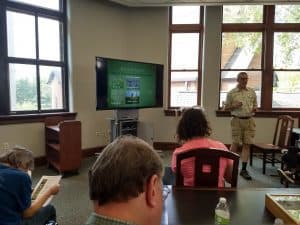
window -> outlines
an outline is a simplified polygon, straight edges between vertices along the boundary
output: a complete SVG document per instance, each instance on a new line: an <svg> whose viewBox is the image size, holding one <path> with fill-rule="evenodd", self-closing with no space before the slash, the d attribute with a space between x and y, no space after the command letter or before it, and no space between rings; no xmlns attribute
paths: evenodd
<svg viewBox="0 0 300 225"><path fill-rule="evenodd" d="M174 6L169 10L171 11L170 28L170 45L169 86L169 107L173 108L178 107L191 106L199 104L201 91L200 89L201 85L201 57L202 47L203 15L203 8L199 6Z"/></svg>
<svg viewBox="0 0 300 225"><path fill-rule="evenodd" d="M0 32L0 48L1 52L0 61L0 115L40 113L68 111L67 92L67 64L66 49L67 45L66 40L66 0L2 0L0 6Z"/></svg>
<svg viewBox="0 0 300 225"><path fill-rule="evenodd" d="M225 99L229 90L236 86L236 80L237 74L241 71L247 71L249 78L248 86L252 87L256 91L258 103L261 109L265 110L280 109L300 109L300 104L299 100L300 96L300 46L299 42L300 34L300 5L278 5L274 6L270 5L266 6L246 5L230 5L223 7L222 42L220 99L220 107Z"/></svg>

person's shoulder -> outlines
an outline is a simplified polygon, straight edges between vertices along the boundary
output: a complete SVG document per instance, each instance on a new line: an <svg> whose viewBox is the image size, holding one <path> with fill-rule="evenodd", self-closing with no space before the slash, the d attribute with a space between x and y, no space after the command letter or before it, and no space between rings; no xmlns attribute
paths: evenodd
<svg viewBox="0 0 300 225"><path fill-rule="evenodd" d="M181 152L187 150L186 146L184 145L181 146L176 148L175 149L173 152L173 154L176 154Z"/></svg>
<svg viewBox="0 0 300 225"><path fill-rule="evenodd" d="M13 168L9 168L11 169L7 170L7 173L13 176L17 179L28 180L30 180L30 178L28 174L28 173L22 171L18 169Z"/></svg>
<svg viewBox="0 0 300 225"><path fill-rule="evenodd" d="M249 87L247 87L247 90L251 92L254 92L255 94L255 90L253 88Z"/></svg>
<svg viewBox="0 0 300 225"><path fill-rule="evenodd" d="M239 91L240 90L236 87L232 88L228 93L229 94L231 94Z"/></svg>
<svg viewBox="0 0 300 225"><path fill-rule="evenodd" d="M215 148L224 150L228 150L228 149L225 145L225 144L220 141L212 139L208 139L209 143L211 148Z"/></svg>
<svg viewBox="0 0 300 225"><path fill-rule="evenodd" d="M2 168L1 175L1 176L5 178L5 180L9 183L14 183L15 185L20 184L24 184L32 186L31 185L31 179L28 174L24 172L17 169L8 167L4 171Z"/></svg>
<svg viewBox="0 0 300 225"><path fill-rule="evenodd" d="M182 152L187 151L191 149L199 147L199 138L194 139L190 140L189 140L185 142L179 147L174 150L174 153L177 154Z"/></svg>

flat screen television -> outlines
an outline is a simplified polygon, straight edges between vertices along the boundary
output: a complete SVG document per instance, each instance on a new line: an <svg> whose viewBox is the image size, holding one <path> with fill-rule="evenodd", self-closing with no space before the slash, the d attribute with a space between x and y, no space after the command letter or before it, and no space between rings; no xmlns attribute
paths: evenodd
<svg viewBox="0 0 300 225"><path fill-rule="evenodd" d="M96 79L97 103L96 108L97 110L120 109L137 109L142 108L163 107L163 65L150 63L115 59L100 57L96 57Z"/></svg>

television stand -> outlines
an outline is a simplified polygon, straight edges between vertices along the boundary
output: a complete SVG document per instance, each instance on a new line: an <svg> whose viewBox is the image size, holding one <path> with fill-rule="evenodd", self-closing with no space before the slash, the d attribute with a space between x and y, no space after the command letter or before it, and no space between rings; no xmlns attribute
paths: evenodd
<svg viewBox="0 0 300 225"><path fill-rule="evenodd" d="M137 130L138 124L138 120L136 119L118 119L120 120L111 119L111 141L112 141L118 137L118 136L130 134L130 135L137 136L138 134L138 128Z"/></svg>

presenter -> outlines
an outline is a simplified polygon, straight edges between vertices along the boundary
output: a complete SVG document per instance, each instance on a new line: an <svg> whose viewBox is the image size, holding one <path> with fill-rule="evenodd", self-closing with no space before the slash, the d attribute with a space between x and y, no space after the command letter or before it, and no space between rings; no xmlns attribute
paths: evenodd
<svg viewBox="0 0 300 225"><path fill-rule="evenodd" d="M230 150L234 152L237 152L239 145L242 144L242 151L241 155L242 163L242 170L240 171L240 175L247 180L251 180L251 177L246 169L249 156L250 146L253 142L255 131L256 125L253 117L257 109L257 99L255 91L247 86L248 80L248 74L245 72L240 72L237 77L238 84L235 88L228 92L225 105L225 110L231 111L232 118L231 120L232 140L232 144Z"/></svg>

